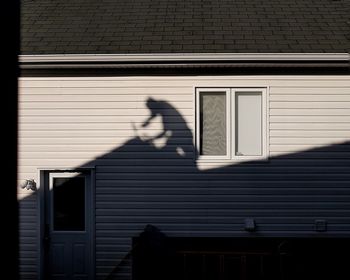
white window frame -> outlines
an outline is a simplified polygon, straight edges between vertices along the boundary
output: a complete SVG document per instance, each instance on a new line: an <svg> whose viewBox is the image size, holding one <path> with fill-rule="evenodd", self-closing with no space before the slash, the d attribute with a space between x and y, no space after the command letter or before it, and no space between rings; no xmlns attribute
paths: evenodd
<svg viewBox="0 0 350 280"><path fill-rule="evenodd" d="M226 88L220 88L216 87L210 88L207 87L203 88L199 87L195 89L195 100L196 104L195 121L196 124L195 129L196 130L195 137L195 145L197 153L197 160L212 162L219 162L226 161L231 162L257 160L266 160L268 156L268 96L266 87L241 87L237 88L233 87ZM242 93L247 92L247 94L254 92L261 92L262 102L262 127L261 125L262 133L262 155L246 156L244 155L240 156L236 155L236 145L235 141L236 137L236 122L235 118L236 112L235 113L236 103L236 92ZM210 92L226 93L226 129L227 153L225 156L205 155L200 155L200 133L201 129L200 114L200 97L201 93L205 93Z"/></svg>

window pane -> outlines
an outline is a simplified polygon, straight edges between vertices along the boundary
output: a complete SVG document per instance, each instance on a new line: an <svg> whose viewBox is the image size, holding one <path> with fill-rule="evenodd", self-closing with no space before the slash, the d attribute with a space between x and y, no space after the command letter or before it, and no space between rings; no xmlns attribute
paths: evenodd
<svg viewBox="0 0 350 280"><path fill-rule="evenodd" d="M200 154L203 155L226 155L226 132L226 93L208 92L200 94L200 129L201 127L200 136L200 149L201 147Z"/></svg>
<svg viewBox="0 0 350 280"><path fill-rule="evenodd" d="M261 92L236 92L236 104L235 108L236 114L236 147L235 151L237 156L255 156L262 155L262 96Z"/></svg>
<svg viewBox="0 0 350 280"><path fill-rule="evenodd" d="M53 208L54 230L59 231L85 231L85 177L74 177L72 178L53 178Z"/></svg>

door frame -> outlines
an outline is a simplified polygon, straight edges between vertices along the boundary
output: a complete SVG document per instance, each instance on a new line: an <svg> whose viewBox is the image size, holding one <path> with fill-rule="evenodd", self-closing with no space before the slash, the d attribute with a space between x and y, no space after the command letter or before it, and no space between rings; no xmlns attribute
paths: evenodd
<svg viewBox="0 0 350 280"><path fill-rule="evenodd" d="M37 196L37 208L36 212L38 229L37 240L37 263L38 261L37 271L39 280L45 280L45 270L46 248L44 238L45 234L46 212L46 185L49 190L49 173L85 173L90 179L89 186L90 184L90 197L87 205L93 206L89 208L88 207L86 215L89 220L89 228L87 229L89 233L89 250L90 260L88 265L89 269L89 275L91 275L91 279L95 279L95 262L96 264L95 249L95 167L86 167L82 168L38 168Z"/></svg>

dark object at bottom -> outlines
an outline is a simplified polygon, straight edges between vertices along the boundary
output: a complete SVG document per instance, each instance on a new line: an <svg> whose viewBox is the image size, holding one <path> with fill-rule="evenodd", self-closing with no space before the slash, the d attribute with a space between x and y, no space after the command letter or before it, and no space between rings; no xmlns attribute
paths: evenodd
<svg viewBox="0 0 350 280"><path fill-rule="evenodd" d="M224 280L228 279L249 280L266 280L323 279L350 279L350 272L348 268L348 259L346 255L350 250L350 239L302 238L191 238L168 238L153 227L138 238L133 241L138 244L136 252L133 256L133 280L155 279L188 280Z"/></svg>

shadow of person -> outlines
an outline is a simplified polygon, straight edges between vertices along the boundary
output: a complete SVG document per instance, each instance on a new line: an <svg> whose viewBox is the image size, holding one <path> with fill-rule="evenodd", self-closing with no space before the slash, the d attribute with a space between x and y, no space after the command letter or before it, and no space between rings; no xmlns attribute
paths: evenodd
<svg viewBox="0 0 350 280"><path fill-rule="evenodd" d="M192 132L188 126L186 121L180 113L169 103L165 101L161 100L156 100L151 97L147 99L146 104L147 107L150 111L150 116L142 123L141 128L147 128L150 124L156 117L161 117L162 131L156 135L150 137L143 140L152 144L153 143L160 139L164 139L163 147L168 147L168 152L173 152L177 154L183 158L188 158L192 156L194 151L193 146L189 145L181 145L181 139L186 139L184 140L192 139ZM174 127L174 119L176 124L176 130Z"/></svg>

